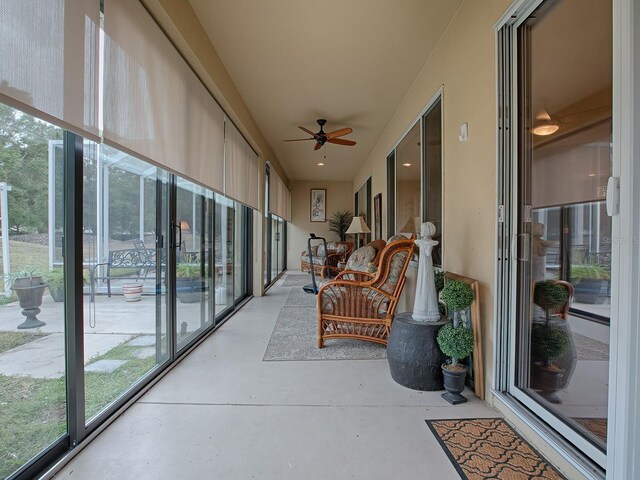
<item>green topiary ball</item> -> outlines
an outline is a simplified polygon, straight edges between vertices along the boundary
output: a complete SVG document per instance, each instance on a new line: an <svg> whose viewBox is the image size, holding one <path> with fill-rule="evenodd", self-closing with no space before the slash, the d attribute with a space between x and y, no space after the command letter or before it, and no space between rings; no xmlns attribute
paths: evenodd
<svg viewBox="0 0 640 480"><path fill-rule="evenodd" d="M566 288L552 280L548 280L544 281L536 282L534 289L534 303L543 309L556 310L561 308L568 301L569 294Z"/></svg>
<svg viewBox="0 0 640 480"><path fill-rule="evenodd" d="M552 361L562 356L567 351L569 344L569 340L567 332L558 326L541 324L536 324L532 325L531 338L531 348L533 353L550 361Z"/></svg>
<svg viewBox="0 0 640 480"><path fill-rule="evenodd" d="M442 300L450 311L459 311L464 310L470 306L474 299L474 295L472 287L463 282L454 280L446 283L441 293L441 298Z"/></svg>
<svg viewBox="0 0 640 480"><path fill-rule="evenodd" d="M464 326L454 327L452 322L449 322L440 329L437 336L437 341L443 353L449 357L459 359L464 359L473 351L474 345L474 341L473 332Z"/></svg>

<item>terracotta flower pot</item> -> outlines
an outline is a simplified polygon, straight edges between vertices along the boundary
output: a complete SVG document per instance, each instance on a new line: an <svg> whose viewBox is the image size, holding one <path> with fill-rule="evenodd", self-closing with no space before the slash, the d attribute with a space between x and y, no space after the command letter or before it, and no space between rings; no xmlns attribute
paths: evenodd
<svg viewBox="0 0 640 480"><path fill-rule="evenodd" d="M122 287L124 297L126 302L135 302L140 301L143 289L143 284L123 284Z"/></svg>

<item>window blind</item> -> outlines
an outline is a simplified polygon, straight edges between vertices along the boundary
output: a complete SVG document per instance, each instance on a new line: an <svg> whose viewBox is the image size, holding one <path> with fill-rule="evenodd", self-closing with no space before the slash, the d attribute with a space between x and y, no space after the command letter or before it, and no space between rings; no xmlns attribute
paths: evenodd
<svg viewBox="0 0 640 480"><path fill-rule="evenodd" d="M99 0L1 0L0 8L0 101L56 125L97 141L99 140L98 105Z"/></svg>
<svg viewBox="0 0 640 480"><path fill-rule="evenodd" d="M225 195L246 205L257 210L260 210L260 188L261 170L258 156L231 121L227 118L225 122L225 141L224 154L225 182L224 191Z"/></svg>
<svg viewBox="0 0 640 480"><path fill-rule="evenodd" d="M104 142L134 154L221 193L224 187L224 113L143 6L136 0L111 0L105 2L104 117Z"/></svg>
<svg viewBox="0 0 640 480"><path fill-rule="evenodd" d="M285 184L275 170L276 169L271 168L270 173L270 191L269 200L271 213L280 217L287 221L291 222L291 195Z"/></svg>

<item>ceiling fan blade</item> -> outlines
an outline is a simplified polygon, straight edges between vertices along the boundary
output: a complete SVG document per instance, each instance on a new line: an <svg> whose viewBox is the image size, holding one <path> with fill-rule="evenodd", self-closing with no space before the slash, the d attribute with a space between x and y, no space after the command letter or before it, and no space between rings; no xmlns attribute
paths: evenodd
<svg viewBox="0 0 640 480"><path fill-rule="evenodd" d="M304 127L300 126L297 127L306 133L314 137L315 137L316 134L313 132L309 130Z"/></svg>
<svg viewBox="0 0 640 480"><path fill-rule="evenodd" d="M306 138L302 139L292 139L282 140L285 142L292 142L301 141L316 140L313 138Z"/></svg>
<svg viewBox="0 0 640 480"><path fill-rule="evenodd" d="M353 132L352 128L347 127L347 128L340 129L326 134L328 139L330 139L346 135Z"/></svg>
<svg viewBox="0 0 640 480"><path fill-rule="evenodd" d="M319 143L317 141L314 147L314 150L318 150L323 146Z"/></svg>
<svg viewBox="0 0 640 480"><path fill-rule="evenodd" d="M356 145L356 142L351 140L344 139L338 138L331 138L327 140L327 142L341 145L352 146Z"/></svg>

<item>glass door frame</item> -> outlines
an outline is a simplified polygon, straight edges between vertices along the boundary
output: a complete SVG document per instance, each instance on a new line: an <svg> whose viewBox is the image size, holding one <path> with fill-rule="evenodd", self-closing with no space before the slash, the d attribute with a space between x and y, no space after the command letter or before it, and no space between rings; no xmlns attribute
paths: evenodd
<svg viewBox="0 0 640 480"><path fill-rule="evenodd" d="M640 399L635 393L640 382L640 369L631 368L640 362L640 329L636 320L640 315L640 241L640 175L640 144L636 139L634 130L640 122L640 87L637 83L640 66L640 59L631 46L640 44L640 9L634 7L634 0L613 0L613 178L611 202L614 213L612 217L612 267L611 302L611 321L607 449L608 453L603 461L608 478L637 478L640 473ZM515 0L496 25L497 73L497 205L496 244L497 250L495 308L496 315L493 392L497 407L518 417L527 427L539 435L569 463L588 478L602 478L603 472L558 434L562 434L562 425L555 431L539 419L549 412L541 407L531 411L523 407L510 389L514 385L515 333L511 319L515 317L516 230L517 170L514 160L517 156L517 82L516 29L544 0Z"/></svg>

